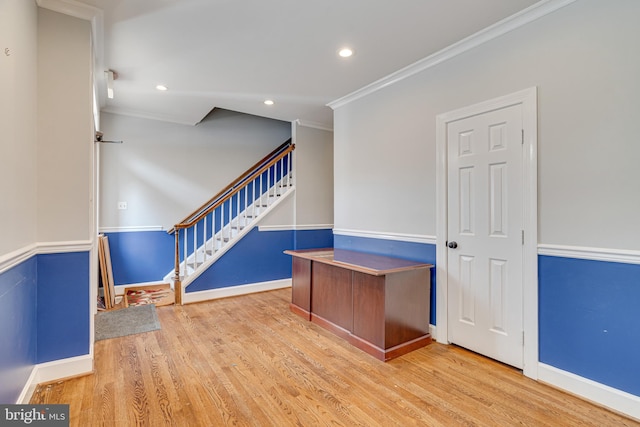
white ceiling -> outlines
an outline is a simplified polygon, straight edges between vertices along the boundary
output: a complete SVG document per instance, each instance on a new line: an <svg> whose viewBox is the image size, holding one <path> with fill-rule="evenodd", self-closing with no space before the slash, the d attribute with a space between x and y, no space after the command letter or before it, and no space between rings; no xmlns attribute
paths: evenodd
<svg viewBox="0 0 640 427"><path fill-rule="evenodd" d="M191 0L82 0L80 1L104 11L103 67L117 71L119 77L114 83L115 96L102 106L103 111L195 125L215 107L288 121L298 120L332 128L332 111L327 104L434 53L538 2L538 0ZM348 59L339 58L336 51L345 45L355 49L355 55ZM161 93L154 88L159 84L165 84L170 90ZM263 104L266 98L276 102L271 107Z"/></svg>

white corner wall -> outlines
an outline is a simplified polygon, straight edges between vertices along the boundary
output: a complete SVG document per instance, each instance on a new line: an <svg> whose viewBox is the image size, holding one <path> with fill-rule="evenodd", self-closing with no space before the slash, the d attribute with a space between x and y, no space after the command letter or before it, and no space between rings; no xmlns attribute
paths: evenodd
<svg viewBox="0 0 640 427"><path fill-rule="evenodd" d="M105 113L101 114L101 125L105 140L123 140L122 144L100 144L100 194L99 207L100 229L134 229L148 227L162 227L165 231L209 199L243 172L291 137L291 123L223 110L215 111L196 126L192 126ZM118 202L127 202L127 210L118 210Z"/></svg>
<svg viewBox="0 0 640 427"><path fill-rule="evenodd" d="M293 142L296 147L294 151L294 181L296 190L294 197L285 201L267 217L261 222L261 227L310 229L327 228L333 227L333 135L332 131L304 125L295 120L291 125Z"/></svg>
<svg viewBox="0 0 640 427"><path fill-rule="evenodd" d="M297 226L315 225L333 225L334 196L333 163L334 159L333 140L333 132L294 123L295 128L294 135L294 141L296 145L295 156L295 179L296 189L295 208L296 216L295 220Z"/></svg>
<svg viewBox="0 0 640 427"><path fill-rule="evenodd" d="M6 0L0 2L0 39L2 43L0 54L0 158L3 162L0 171L0 223L5 224L0 241L0 262L4 255L21 249L36 242L36 208L37 168L36 164L37 138L36 120L37 116L37 8L35 3L22 0Z"/></svg>
<svg viewBox="0 0 640 427"><path fill-rule="evenodd" d="M38 8L38 115L38 142L37 165L38 170L37 237L39 242L88 241L93 239L92 220L93 146L91 26L90 22L45 9Z"/></svg>
<svg viewBox="0 0 640 427"><path fill-rule="evenodd" d="M435 236L435 118L439 114L534 86L538 88L539 242L552 244L637 250L640 234L637 217L640 208L640 168L636 167L640 154L635 125L640 108L640 57L638 53L640 2L633 0L600 1L580 0L469 51L338 108L334 111L335 135L335 228L344 229Z"/></svg>

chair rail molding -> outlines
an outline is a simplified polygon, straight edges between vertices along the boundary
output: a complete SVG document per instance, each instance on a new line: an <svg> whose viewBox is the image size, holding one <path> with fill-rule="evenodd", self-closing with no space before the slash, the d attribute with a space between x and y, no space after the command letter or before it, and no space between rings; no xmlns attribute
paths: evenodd
<svg viewBox="0 0 640 427"><path fill-rule="evenodd" d="M82 240L80 241L54 242L37 242L23 247L7 254L0 256L0 274L14 267L27 260L33 256L41 254L66 253L77 252L88 252L93 249L93 240Z"/></svg>
<svg viewBox="0 0 640 427"><path fill-rule="evenodd" d="M636 250L632 250L588 247L548 244L538 244L538 255L573 258L600 261L636 264L640 264L640 251Z"/></svg>
<svg viewBox="0 0 640 427"><path fill-rule="evenodd" d="M429 244L436 245L436 236L427 235L411 234L388 232L371 231L335 228L334 231L334 235L338 235L386 240L390 240L406 242Z"/></svg>

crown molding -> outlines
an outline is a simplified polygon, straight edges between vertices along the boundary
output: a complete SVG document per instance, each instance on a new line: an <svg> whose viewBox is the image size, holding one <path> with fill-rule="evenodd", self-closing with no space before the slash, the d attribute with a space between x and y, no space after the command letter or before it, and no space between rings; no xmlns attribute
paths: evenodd
<svg viewBox="0 0 640 427"><path fill-rule="evenodd" d="M473 49L496 38L536 20L568 5L577 0L546 0L535 4L488 27L408 66L388 75L345 96L328 103L327 106L335 110L356 100L371 94L439 64L463 53Z"/></svg>
<svg viewBox="0 0 640 427"><path fill-rule="evenodd" d="M304 120L300 119L296 119L295 122L300 126L312 128L327 131L333 132L333 127L323 123Z"/></svg>
<svg viewBox="0 0 640 427"><path fill-rule="evenodd" d="M36 3L39 7L47 9L67 15L86 20L92 21L98 17L102 18L102 10L92 6L72 0L36 0Z"/></svg>

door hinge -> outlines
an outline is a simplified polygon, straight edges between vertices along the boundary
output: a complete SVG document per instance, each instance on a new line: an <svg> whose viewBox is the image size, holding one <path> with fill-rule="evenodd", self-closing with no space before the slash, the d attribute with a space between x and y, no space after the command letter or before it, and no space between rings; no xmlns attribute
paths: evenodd
<svg viewBox="0 0 640 427"><path fill-rule="evenodd" d="M525 234L524 230L521 230L521 240L523 246L525 243Z"/></svg>
<svg viewBox="0 0 640 427"><path fill-rule="evenodd" d="M524 145L524 129L521 129L521 144Z"/></svg>
<svg viewBox="0 0 640 427"><path fill-rule="evenodd" d="M523 330L522 332L522 344L524 347L525 339L525 334Z"/></svg>

